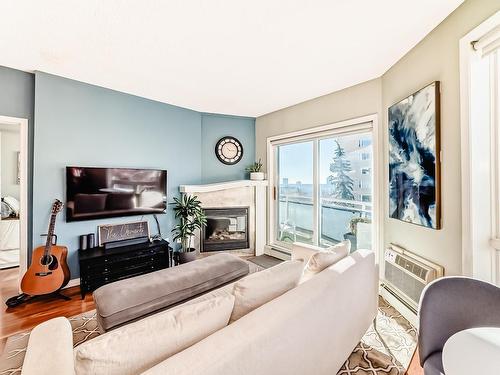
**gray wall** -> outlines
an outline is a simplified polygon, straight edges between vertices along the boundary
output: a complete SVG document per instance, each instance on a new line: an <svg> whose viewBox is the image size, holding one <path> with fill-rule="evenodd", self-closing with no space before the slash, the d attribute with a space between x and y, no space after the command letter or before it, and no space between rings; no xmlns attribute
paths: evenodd
<svg viewBox="0 0 500 375"><path fill-rule="evenodd" d="M388 209L384 215L385 244L394 242L413 251L444 266L448 275L462 274L461 181L460 124L459 39L500 9L500 0L468 0L462 5L396 64L383 75L382 82L384 115L383 119L385 135L384 140L388 140L387 129L387 108L396 102L433 81L441 81L441 128L442 162L441 174L442 188L442 230L434 230L401 222L397 220L388 218ZM384 198L388 196L387 184L385 184ZM387 152L384 152L385 159L387 164Z"/></svg>
<svg viewBox="0 0 500 375"><path fill-rule="evenodd" d="M459 39L476 26L500 9L500 2L496 0L468 0L463 4L380 78L256 118L256 156L264 159L266 155L266 137L335 122L378 112L383 148L384 171L382 196L384 211L383 233L385 245L394 242L444 266L447 274L461 274L461 210L459 92ZM441 103L442 148L443 152L442 175L442 206L443 228L438 231L425 228L388 218L387 121L387 110L389 106L435 80L440 80L442 84Z"/></svg>
<svg viewBox="0 0 500 375"><path fill-rule="evenodd" d="M257 118L256 123L256 159L261 158L265 166L267 161L266 150L266 141L267 137L286 133L341 121L371 114L377 114L381 117L381 111L382 95L381 88L382 80L378 78L358 85L292 106Z"/></svg>

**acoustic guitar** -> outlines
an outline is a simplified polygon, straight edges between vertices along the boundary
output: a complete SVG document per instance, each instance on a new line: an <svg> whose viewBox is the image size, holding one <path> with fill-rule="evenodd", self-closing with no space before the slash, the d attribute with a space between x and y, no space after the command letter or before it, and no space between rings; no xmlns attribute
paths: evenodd
<svg viewBox="0 0 500 375"><path fill-rule="evenodd" d="M63 205L61 201L55 200L52 205L50 222L45 246L40 246L33 250L31 264L21 281L21 288L24 293L31 296L35 296L53 293L58 291L66 285L70 279L70 272L67 263L67 248L63 246L57 246L53 238L57 238L54 233L57 214L62 210Z"/></svg>

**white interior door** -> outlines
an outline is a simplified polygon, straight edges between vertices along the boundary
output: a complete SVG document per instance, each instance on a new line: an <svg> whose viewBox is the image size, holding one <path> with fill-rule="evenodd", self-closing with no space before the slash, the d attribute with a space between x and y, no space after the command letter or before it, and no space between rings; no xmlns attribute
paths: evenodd
<svg viewBox="0 0 500 375"><path fill-rule="evenodd" d="M461 66L461 123L462 155L462 176L463 274L500 285L500 81L500 11L463 38L460 42Z"/></svg>

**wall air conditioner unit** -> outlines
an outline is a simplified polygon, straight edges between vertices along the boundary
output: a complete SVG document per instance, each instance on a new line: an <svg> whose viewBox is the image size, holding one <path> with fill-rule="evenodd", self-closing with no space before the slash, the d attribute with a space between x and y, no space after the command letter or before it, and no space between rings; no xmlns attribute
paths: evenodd
<svg viewBox="0 0 500 375"><path fill-rule="evenodd" d="M396 245L392 244L385 250L384 265L384 281L382 287L406 307L416 315L419 303L422 292L425 286L434 280L443 276L444 272L443 267L422 258Z"/></svg>

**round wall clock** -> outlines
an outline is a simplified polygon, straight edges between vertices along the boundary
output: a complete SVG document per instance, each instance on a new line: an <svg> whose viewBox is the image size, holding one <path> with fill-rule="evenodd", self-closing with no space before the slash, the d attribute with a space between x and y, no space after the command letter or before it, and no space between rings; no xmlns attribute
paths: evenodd
<svg viewBox="0 0 500 375"><path fill-rule="evenodd" d="M218 159L223 163L227 165L233 165L237 163L242 159L243 153L243 148L241 142L237 139L231 136L227 136L220 139L217 143L215 147L215 152Z"/></svg>

